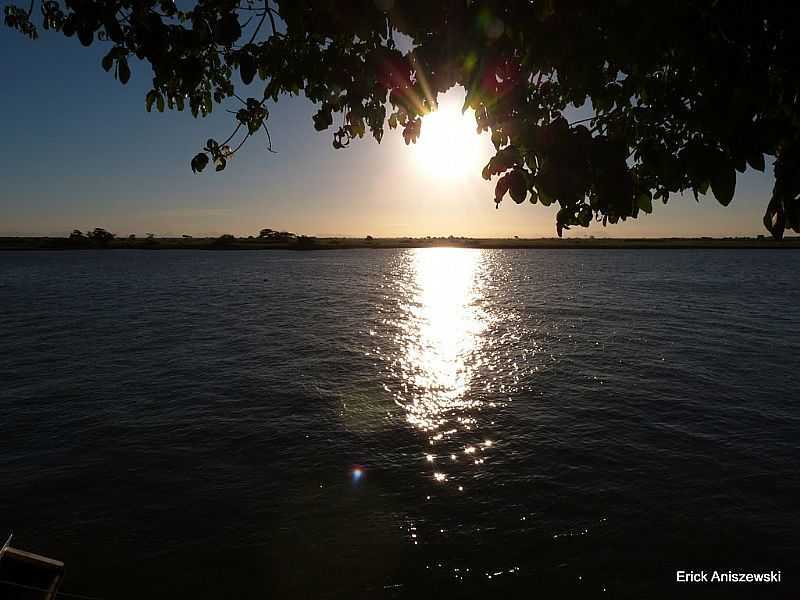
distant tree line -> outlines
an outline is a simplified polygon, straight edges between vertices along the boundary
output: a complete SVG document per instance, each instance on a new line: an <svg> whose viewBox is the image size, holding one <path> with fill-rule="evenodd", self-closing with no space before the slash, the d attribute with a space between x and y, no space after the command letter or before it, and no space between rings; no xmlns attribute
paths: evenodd
<svg viewBox="0 0 800 600"><path fill-rule="evenodd" d="M108 231L106 229L97 227L94 230L88 231L84 234L81 230L76 229L70 234L69 239L72 243L83 245L93 245L101 247L106 247L116 238L115 234Z"/></svg>
<svg viewBox="0 0 800 600"><path fill-rule="evenodd" d="M317 246L317 239L312 236L299 235L293 232L274 230L270 228L260 229L257 239L261 241L273 242L277 242L289 245L299 248L313 248ZM229 234L223 234L214 240L213 245L219 247L230 247L234 246L237 240L236 236ZM254 240L253 236L247 236L246 240Z"/></svg>
<svg viewBox="0 0 800 600"><path fill-rule="evenodd" d="M74 229L69 235L67 239L68 246L77 247L90 247L107 248L116 240L122 240L123 238L103 228L97 227L92 230L88 230L84 232L78 229ZM143 245L152 245L156 244L155 233L146 233ZM136 242L139 238L134 234L130 234L126 238L127 242ZM190 236L182 236L186 238Z"/></svg>
<svg viewBox="0 0 800 600"><path fill-rule="evenodd" d="M66 242L73 247L87 247L108 248L114 240L122 239L122 243L114 245L125 247L129 246L126 242L136 242L138 238L135 234L128 235L126 240L103 228L97 227L92 230L83 231L76 229L69 234ZM316 243L316 238L312 236L299 235L292 232L275 230L268 228L260 230L257 238L251 235L246 237L247 240L256 240L289 244L299 247L313 247ZM246 238L238 238L232 234L223 234L213 239L212 244L218 247L232 246L239 240ZM153 233L146 233L144 243L135 245L136 247L153 245L158 243ZM187 241L194 239L192 235L184 234L180 238Z"/></svg>

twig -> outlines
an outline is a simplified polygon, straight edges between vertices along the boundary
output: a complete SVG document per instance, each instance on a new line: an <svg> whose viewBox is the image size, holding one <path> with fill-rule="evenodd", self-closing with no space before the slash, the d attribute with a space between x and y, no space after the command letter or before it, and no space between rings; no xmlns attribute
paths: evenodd
<svg viewBox="0 0 800 600"><path fill-rule="evenodd" d="M235 154L244 144L249 138L252 135L248 132L247 134L235 149L232 150L230 154Z"/></svg>
<svg viewBox="0 0 800 600"><path fill-rule="evenodd" d="M224 146L226 144L234 137L241 127L242 123L240 122L237 126L234 131L225 141L220 144L220 146Z"/></svg>
<svg viewBox="0 0 800 600"><path fill-rule="evenodd" d="M277 36L279 35L277 29L275 21L273 15L273 9L269 5L269 0L265 0L265 7L270 20L271 26L273 33L273 35Z"/></svg>
<svg viewBox="0 0 800 600"><path fill-rule="evenodd" d="M272 147L272 142L270 134L268 129L265 123L262 122L262 125L267 135L268 139L268 151L272 153L277 153Z"/></svg>
<svg viewBox="0 0 800 600"><path fill-rule="evenodd" d="M269 12L269 8L267 4L267 0L264 0L264 11L261 15L261 18L259 22L248 43L253 43L266 17ZM274 24L273 27L274 30ZM249 24L249 19L248 22Z"/></svg>
<svg viewBox="0 0 800 600"><path fill-rule="evenodd" d="M591 117L572 122L568 124L571 128L571 126L590 121L594 120L600 117L596 116L592 116L594 117Z"/></svg>

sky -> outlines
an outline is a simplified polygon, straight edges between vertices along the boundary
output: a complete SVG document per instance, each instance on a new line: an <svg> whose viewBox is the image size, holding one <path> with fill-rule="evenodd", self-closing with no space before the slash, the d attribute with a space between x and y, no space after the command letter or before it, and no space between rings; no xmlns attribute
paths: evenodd
<svg viewBox="0 0 800 600"><path fill-rule="evenodd" d="M443 118L423 124L421 147L406 147L399 130L388 131L380 145L367 136L343 150L333 150L331 132L315 132L312 124L313 105L303 98L286 98L269 107L274 154L267 151L265 137L253 137L223 172L192 173L188 163L209 137L222 140L233 130L232 117L218 104L210 117L194 119L189 112L146 113L144 100L152 79L149 65L132 61L132 79L125 87L101 69L102 43L84 49L77 40L43 30L35 42L3 26L0 30L0 64L5 88L0 96L0 235L60 235L101 226L119 235L255 235L263 227L319 236L387 236L554 237L556 206L518 205L506 199L496 211L493 199L494 183L481 180L480 167L490 155L488 136L475 136L458 116L464 91L454 88L441 101ZM710 194L696 203L692 195L671 198L668 204L654 203L654 214L605 228L598 224L569 231L565 236L640 237L748 236L765 233L761 221L772 187L771 165L764 174L750 170L737 178L737 192L731 205L723 209ZM248 95L260 97L262 92L255 87Z"/></svg>

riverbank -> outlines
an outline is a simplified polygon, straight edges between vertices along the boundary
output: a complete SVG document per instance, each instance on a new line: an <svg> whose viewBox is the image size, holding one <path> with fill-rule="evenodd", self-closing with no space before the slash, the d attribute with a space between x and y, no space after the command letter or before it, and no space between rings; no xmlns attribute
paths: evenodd
<svg viewBox="0 0 800 600"><path fill-rule="evenodd" d="M375 249L445 247L492 249L687 249L720 248L724 249L769 248L800 249L800 237L792 237L779 242L768 238L544 238L523 239L519 238L320 238L302 236L283 240L268 240L257 238L128 238L115 239L105 244L98 244L90 240L47 237L0 237L0 250L126 249L149 250L268 250L272 249L291 250Z"/></svg>

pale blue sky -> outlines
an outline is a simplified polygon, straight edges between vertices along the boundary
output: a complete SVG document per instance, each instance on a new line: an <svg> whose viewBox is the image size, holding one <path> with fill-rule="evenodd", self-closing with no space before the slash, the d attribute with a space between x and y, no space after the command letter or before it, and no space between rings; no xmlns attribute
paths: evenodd
<svg viewBox="0 0 800 600"><path fill-rule="evenodd" d="M365 137L346 150L333 150L329 132L315 133L311 120L312 106L303 98L284 99L271 108L270 127L276 154L267 153L265 139L253 138L223 173L192 174L188 162L209 137L224 139L231 130L230 116L217 107L212 117L194 120L188 112L147 113L143 104L151 77L149 66L134 63L132 80L124 87L100 68L101 47L82 48L77 40L46 32L33 42L2 26L0 30L0 65L5 86L0 101L3 134L0 150L0 235L62 235L72 230L101 226L120 234L254 234L263 226L315 235L378 236L455 235L497 237L535 237L555 235L555 209L506 201L495 211L492 184L482 181L478 168L457 179L440 179L422 167L417 149L405 147L398 131L389 132L381 145ZM622 225L573 230L569 235L624 236L695 236L752 235L764 233L761 220L772 186L771 167L766 175L751 171L738 177L737 194L731 206L723 209L709 194L698 206L691 195L673 198L667 206L657 203L653 214ZM457 105L460 90L452 90L446 100Z"/></svg>

